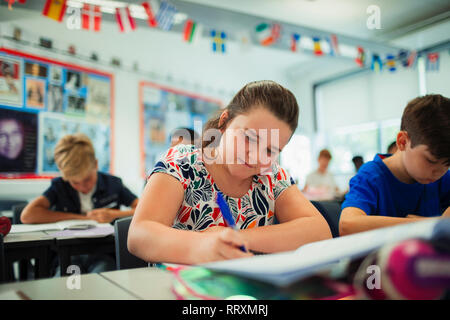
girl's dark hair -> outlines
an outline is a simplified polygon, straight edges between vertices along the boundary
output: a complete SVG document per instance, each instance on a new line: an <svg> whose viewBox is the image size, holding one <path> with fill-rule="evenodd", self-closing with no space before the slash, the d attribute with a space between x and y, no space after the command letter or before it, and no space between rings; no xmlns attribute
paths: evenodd
<svg viewBox="0 0 450 320"><path fill-rule="evenodd" d="M226 128L229 122L231 122L236 116L247 113L256 107L263 107L270 111L279 119L288 124L293 133L296 129L298 124L299 112L299 108L295 97L292 92L275 82L268 80L249 82L234 96L226 108L221 110L205 124L203 131L204 133L209 129L216 129L221 130ZM228 117L226 121L219 126L220 117L224 110L228 110ZM215 140L209 141L205 141L202 136L202 148L209 145Z"/></svg>
<svg viewBox="0 0 450 320"><path fill-rule="evenodd" d="M450 99L438 94L431 94L420 97L418 97L409 102L404 111L401 122L401 130L407 132L411 141L411 147L422 144L427 146L431 154L439 160L445 160L446 165L450 164Z"/></svg>

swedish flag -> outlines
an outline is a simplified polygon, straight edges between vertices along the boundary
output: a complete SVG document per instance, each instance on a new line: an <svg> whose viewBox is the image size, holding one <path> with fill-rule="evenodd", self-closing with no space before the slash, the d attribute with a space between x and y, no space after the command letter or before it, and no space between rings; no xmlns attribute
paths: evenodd
<svg viewBox="0 0 450 320"><path fill-rule="evenodd" d="M213 42L212 43L212 48L213 52L220 52L225 53L226 49L226 45L225 43L227 36L225 32L223 31L219 32L213 29L212 31L211 29L211 37Z"/></svg>

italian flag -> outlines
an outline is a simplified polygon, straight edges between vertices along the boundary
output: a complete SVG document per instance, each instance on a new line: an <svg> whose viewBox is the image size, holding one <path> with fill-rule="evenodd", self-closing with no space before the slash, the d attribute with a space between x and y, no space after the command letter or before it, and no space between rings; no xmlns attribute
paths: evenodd
<svg viewBox="0 0 450 320"><path fill-rule="evenodd" d="M270 25L267 23L262 23L256 26L256 31L260 44L264 46L269 46L275 43L278 39L280 35L280 25L275 23Z"/></svg>
<svg viewBox="0 0 450 320"><path fill-rule="evenodd" d="M62 21L65 13L67 4L66 5L66 0L47 0L43 9L42 14L47 17L57 21L60 22Z"/></svg>

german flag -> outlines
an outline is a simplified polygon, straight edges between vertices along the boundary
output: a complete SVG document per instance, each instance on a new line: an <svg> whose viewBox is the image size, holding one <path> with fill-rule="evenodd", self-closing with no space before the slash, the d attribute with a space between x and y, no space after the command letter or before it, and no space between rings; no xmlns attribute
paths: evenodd
<svg viewBox="0 0 450 320"><path fill-rule="evenodd" d="M65 13L67 4L66 5L66 0L47 0L43 9L42 14L47 17L57 21L60 22L62 21Z"/></svg>

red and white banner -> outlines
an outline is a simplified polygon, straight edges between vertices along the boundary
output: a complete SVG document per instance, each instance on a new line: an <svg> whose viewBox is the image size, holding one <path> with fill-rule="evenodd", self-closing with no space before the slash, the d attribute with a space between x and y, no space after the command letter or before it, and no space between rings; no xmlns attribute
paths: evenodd
<svg viewBox="0 0 450 320"><path fill-rule="evenodd" d="M116 12L115 14L117 25L118 23L119 31L122 32L132 31L136 30L136 23L134 19L131 14L129 7L124 7L126 8L116 8Z"/></svg>

